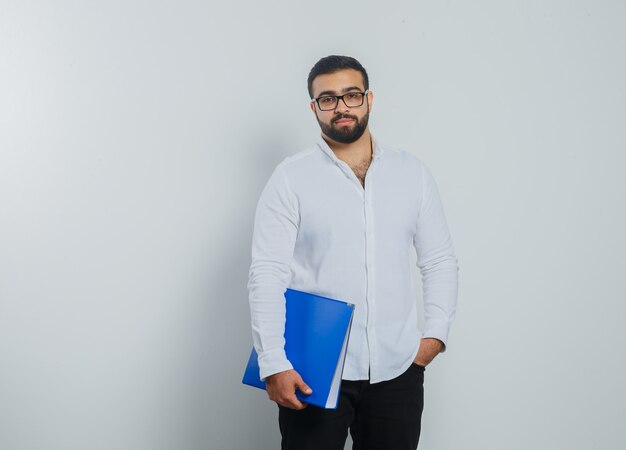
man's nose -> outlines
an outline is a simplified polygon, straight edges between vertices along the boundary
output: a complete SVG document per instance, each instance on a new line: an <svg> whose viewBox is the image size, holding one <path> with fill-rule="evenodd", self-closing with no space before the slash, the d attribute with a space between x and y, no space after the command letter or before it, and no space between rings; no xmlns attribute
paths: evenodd
<svg viewBox="0 0 626 450"><path fill-rule="evenodd" d="M336 106L335 111L339 113L343 113L349 111L350 108L347 106L343 98L339 98Z"/></svg>

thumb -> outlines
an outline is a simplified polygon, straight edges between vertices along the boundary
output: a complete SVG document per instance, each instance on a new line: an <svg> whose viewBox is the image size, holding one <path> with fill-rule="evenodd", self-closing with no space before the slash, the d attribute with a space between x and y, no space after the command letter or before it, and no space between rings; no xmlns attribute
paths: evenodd
<svg viewBox="0 0 626 450"><path fill-rule="evenodd" d="M304 382L301 377L298 377L298 379L296 383L297 388L303 393L307 395L309 395L312 393L312 389L305 383Z"/></svg>

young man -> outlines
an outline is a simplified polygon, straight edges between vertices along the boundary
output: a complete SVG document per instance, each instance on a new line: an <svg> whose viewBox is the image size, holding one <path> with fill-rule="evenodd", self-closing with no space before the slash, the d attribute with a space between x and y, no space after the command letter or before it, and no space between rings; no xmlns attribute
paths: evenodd
<svg viewBox="0 0 626 450"><path fill-rule="evenodd" d="M445 348L450 325L454 317L457 297L458 265L435 182L425 165L408 152L384 146L372 137L367 123L374 101L366 71L356 59L344 56L328 56L317 62L309 74L310 108L321 128L321 138L315 146L287 158L277 166L261 195L256 212L249 280L250 303L254 344L258 353L261 378L265 379L269 398L278 404L282 449L343 450L349 429L356 449L415 450L418 444L423 400L424 368ZM353 303L355 308L337 410L327 410L301 403L295 396L296 388L306 394L312 392L287 359L284 350L285 291L287 287ZM425 330L418 330L418 313L410 262L412 248L417 254L417 264L423 276Z"/></svg>

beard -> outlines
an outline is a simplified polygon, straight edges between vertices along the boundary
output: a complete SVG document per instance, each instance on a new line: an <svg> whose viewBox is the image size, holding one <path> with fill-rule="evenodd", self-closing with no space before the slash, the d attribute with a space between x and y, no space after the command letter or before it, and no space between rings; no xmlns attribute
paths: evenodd
<svg viewBox="0 0 626 450"><path fill-rule="evenodd" d="M360 120L356 116L345 114L334 117L330 124L323 122L317 116L317 120L323 133L334 141L344 144L349 144L358 140L363 134L367 128L369 116L369 112L364 115L364 117ZM334 124L338 119L345 118L353 119L355 122L353 128L345 126L337 128Z"/></svg>

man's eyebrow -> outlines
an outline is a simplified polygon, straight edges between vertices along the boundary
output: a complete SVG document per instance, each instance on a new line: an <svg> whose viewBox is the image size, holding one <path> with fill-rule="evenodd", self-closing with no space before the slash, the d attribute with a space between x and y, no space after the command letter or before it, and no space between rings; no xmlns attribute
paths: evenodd
<svg viewBox="0 0 626 450"><path fill-rule="evenodd" d="M362 92L362 88L361 88L357 86L352 86L344 88L340 92L345 93L355 90ZM322 91L318 96L318 97L330 95L332 96L337 95L336 91L330 90L326 90L328 91Z"/></svg>

